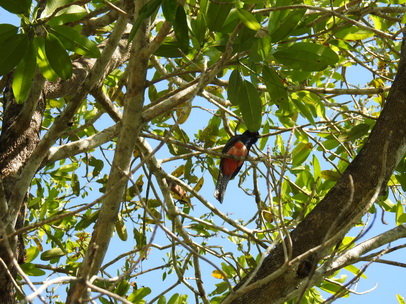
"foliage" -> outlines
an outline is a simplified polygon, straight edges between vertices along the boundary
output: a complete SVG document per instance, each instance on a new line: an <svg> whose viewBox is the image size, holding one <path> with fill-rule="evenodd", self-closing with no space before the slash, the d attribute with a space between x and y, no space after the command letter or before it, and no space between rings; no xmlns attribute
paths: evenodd
<svg viewBox="0 0 406 304"><path fill-rule="evenodd" d="M21 25L0 24L0 75L6 76L13 70L12 90L18 104L28 103L35 78L44 77L47 85L58 82L62 88L80 67L74 64L86 58L88 71L103 59L104 48L119 18L132 17L125 21L134 25L124 38L136 44L142 33L148 33L143 24L150 20L149 42L137 55L128 50L128 56L146 56L148 64L145 82L146 100L141 109L138 133L122 133L119 121L131 102L129 59L108 72L102 83L94 90L90 87L73 117L53 145L31 183L26 222L23 229L27 252L22 269L31 281L43 281L45 276L76 276L89 250L96 221L102 221L101 205L113 195L120 206L107 256L90 288L103 304L121 300L134 303L220 303L233 286L260 263L264 252L298 224L328 192L365 142L385 102L385 98L396 73L401 41L400 36L405 8L395 1L346 1L270 0L262 1L152 0L133 10L122 1L48 1L44 7L28 0L4 1L0 6L20 19ZM238 177L230 183L224 205L218 205L211 195L218 172L219 148L235 133L241 133L247 129L260 132L261 137ZM386 196L380 198L368 212L375 214L381 209L396 216L392 227L406 222L403 192L406 188L406 159L391 177ZM352 264L346 267L356 278L336 272L302 295L302 303L321 303L326 292L336 297L346 296L356 281L366 275ZM120 136L123 142L130 138L144 138L146 142L135 141L131 154L132 158L124 194L108 184L113 178L113 158L126 157L119 148ZM41 137L45 139L51 127L67 109L76 91L70 88L69 93L47 97ZM358 239L348 235L330 257L339 256L358 243ZM65 287L49 290L47 296L57 303L65 302ZM151 159L163 164L160 173L155 172ZM396 295L399 303L405 302L401 296ZM358 74L369 80L362 83Z"/></svg>

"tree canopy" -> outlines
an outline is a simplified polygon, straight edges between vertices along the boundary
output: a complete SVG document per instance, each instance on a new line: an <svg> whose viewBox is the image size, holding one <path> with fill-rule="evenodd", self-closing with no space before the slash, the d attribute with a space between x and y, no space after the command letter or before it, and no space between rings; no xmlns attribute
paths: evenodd
<svg viewBox="0 0 406 304"><path fill-rule="evenodd" d="M350 1L258 0L139 0L135 1L59 0L0 0L0 7L21 21L19 25L0 23L0 86L3 106L0 145L0 303L86 303L92 300L101 303L328 303L350 294L372 263L385 263L405 267L401 262L384 260L386 254L406 247L405 243L392 248L389 243L406 238L405 190L406 186L406 49L402 45L406 8L403 0ZM230 183L222 205L215 200L213 194L223 147L230 137L248 130L261 134L237 177ZM380 220L384 222L386 213L395 214L384 233L372 236L365 233ZM406 303L401 294L397 294L398 303Z"/></svg>

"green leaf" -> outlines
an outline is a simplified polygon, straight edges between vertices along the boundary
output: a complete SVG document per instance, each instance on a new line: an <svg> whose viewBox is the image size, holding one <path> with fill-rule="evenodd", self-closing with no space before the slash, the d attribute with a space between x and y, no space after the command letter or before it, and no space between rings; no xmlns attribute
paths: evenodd
<svg viewBox="0 0 406 304"><path fill-rule="evenodd" d="M280 25L290 12L289 10L285 9L283 10L278 10L272 11L270 12L268 20L269 20L268 25L268 32L269 34L274 33L276 29L280 27ZM290 0L277 0L275 4L275 7L285 6L290 4Z"/></svg>
<svg viewBox="0 0 406 304"><path fill-rule="evenodd" d="M0 75L3 75L11 71L24 57L28 47L28 36L25 34L16 34L11 37L0 44Z"/></svg>
<svg viewBox="0 0 406 304"><path fill-rule="evenodd" d="M292 100L301 115L309 121L310 123L315 124L314 118L308 105L303 102L300 97L297 93L293 93L292 96Z"/></svg>
<svg viewBox="0 0 406 304"><path fill-rule="evenodd" d="M341 176L341 174L335 171L331 170L323 170L322 172L321 170L320 176L324 179L328 181L338 181Z"/></svg>
<svg viewBox="0 0 406 304"><path fill-rule="evenodd" d="M61 25L51 27L51 32L58 38L67 49L76 53L80 55L86 56L92 58L96 58L100 57L100 52L98 48L96 43L90 40L86 37L82 35L74 29L70 27Z"/></svg>
<svg viewBox="0 0 406 304"><path fill-rule="evenodd" d="M59 248L52 248L52 249L45 251L40 255L41 260L46 261L56 258L58 258L64 256L64 252Z"/></svg>
<svg viewBox="0 0 406 304"><path fill-rule="evenodd" d="M399 202L396 205L396 225L400 225L406 222L406 215L404 211L403 205Z"/></svg>
<svg viewBox="0 0 406 304"><path fill-rule="evenodd" d="M78 5L72 5L58 12L56 16L50 19L47 23L48 25L53 26L65 24L65 23L77 21L81 19L86 15L87 15L87 12L85 8Z"/></svg>
<svg viewBox="0 0 406 304"><path fill-rule="evenodd" d="M188 24L187 23L186 14L184 10L183 6L178 6L176 13L176 17L173 24L174 29L176 38L178 43L178 47L184 52L187 53L189 48L189 47Z"/></svg>
<svg viewBox="0 0 406 304"><path fill-rule="evenodd" d="M176 293L168 300L167 304L182 304L187 303L186 298L187 300L187 295L181 295L177 293Z"/></svg>
<svg viewBox="0 0 406 304"><path fill-rule="evenodd" d="M299 142L292 152L292 165L295 167L300 165L306 160L313 148L313 145L310 143Z"/></svg>
<svg viewBox="0 0 406 304"><path fill-rule="evenodd" d="M361 40L369 38L375 36L374 32L368 30L362 29L357 28L359 27L353 26L351 27L345 28L340 30L336 33L335 34L336 37L345 40L350 40L352 41L357 40Z"/></svg>
<svg viewBox="0 0 406 304"><path fill-rule="evenodd" d="M227 92L228 96L228 98L233 105L236 106L239 104L239 90L243 84L243 80L240 74L237 70L234 70L231 74L229 78L229 84Z"/></svg>
<svg viewBox="0 0 406 304"><path fill-rule="evenodd" d="M331 49L321 45L312 43L304 42L293 44L293 45L285 49L277 51L273 54L276 60L280 63L285 65L290 68L307 71L321 71L325 69L330 65L333 66L338 62L339 58L337 54Z"/></svg>
<svg viewBox="0 0 406 304"><path fill-rule="evenodd" d="M57 8L67 5L73 2L73 0L47 0L46 3L45 8L41 15L41 17L47 17L51 15Z"/></svg>
<svg viewBox="0 0 406 304"><path fill-rule="evenodd" d="M31 42L28 47L24 58L20 61L15 70L13 78L12 87L13 93L16 99L16 103L23 103L27 98L30 91L31 87L32 80L34 76L36 67L36 54L33 43Z"/></svg>
<svg viewBox="0 0 406 304"><path fill-rule="evenodd" d="M287 17L281 19L278 23L274 28L271 28L272 32L268 32L271 37L273 43L277 42L289 36L289 35L297 26L302 19L306 11L306 9L298 9L300 10L295 9L295 10L290 11ZM269 26L268 29L269 31Z"/></svg>
<svg viewBox="0 0 406 304"><path fill-rule="evenodd" d="M207 25L210 30L215 31L221 31L224 23L228 16L233 6L232 6L230 2L233 2L230 0L226 1L220 1L218 2L223 4L218 4L211 0L208 7L208 11L206 15L207 17ZM230 3L230 5L226 4Z"/></svg>
<svg viewBox="0 0 406 304"><path fill-rule="evenodd" d="M354 274L357 275L361 272L360 271L356 266L352 265L349 265L343 268L348 271L349 271ZM365 279L367 279L367 277L364 272L359 276Z"/></svg>
<svg viewBox="0 0 406 304"><path fill-rule="evenodd" d="M138 30L141 24L144 20L152 15L158 8L162 1L163 0L152 0L150 1L149 1L145 4L143 6L140 10L139 15L137 19L133 25L133 27L129 35L128 41L131 42Z"/></svg>
<svg viewBox="0 0 406 304"><path fill-rule="evenodd" d="M28 263L29 263L35 259L38 256L39 252L39 248L36 246L32 246L26 250L26 258L25 262Z"/></svg>
<svg viewBox="0 0 406 304"><path fill-rule="evenodd" d="M368 124L358 124L352 128L346 137L343 141L354 141L368 134L368 133L370 129L370 125Z"/></svg>
<svg viewBox="0 0 406 304"><path fill-rule="evenodd" d="M238 8L237 7L237 12L240 19L246 27L252 30L257 31L261 29L261 25L260 24L255 17L255 16L246 10Z"/></svg>
<svg viewBox="0 0 406 304"><path fill-rule="evenodd" d="M57 80L58 76L58 75L52 68L46 56L45 49L45 41L46 40L41 37L36 36L35 38L34 36L34 42L35 48L37 51L37 63L40 70L43 76L48 80L53 82Z"/></svg>
<svg viewBox="0 0 406 304"><path fill-rule="evenodd" d="M255 86L251 83L247 81L243 81L242 85L239 91L239 99L238 104L243 117L245 123L250 132L254 132L259 131L262 121L262 102L258 92Z"/></svg>
<svg viewBox="0 0 406 304"><path fill-rule="evenodd" d="M198 42L200 47L205 42L205 38L207 30L208 30L207 27L205 19L202 13L199 12L196 18L191 18L190 21L191 29L194 37Z"/></svg>
<svg viewBox="0 0 406 304"><path fill-rule="evenodd" d="M148 287L143 287L136 290L131 294L128 296L128 300L132 302L133 303L137 303L141 301L145 297L151 293L151 289Z"/></svg>
<svg viewBox="0 0 406 304"><path fill-rule="evenodd" d="M166 20L171 22L175 21L175 18L177 10L177 1L175 0L162 0L162 11L164 16Z"/></svg>
<svg viewBox="0 0 406 304"><path fill-rule="evenodd" d="M122 241L127 241L128 237L128 235L126 227L124 221L121 219L120 219L115 222L115 226L117 234Z"/></svg>
<svg viewBox="0 0 406 304"><path fill-rule="evenodd" d="M11 13L16 14L21 14L28 15L31 7L31 0L0 0L0 6Z"/></svg>
<svg viewBox="0 0 406 304"><path fill-rule="evenodd" d="M30 276L42 276L46 274L46 273L44 270L37 268L34 264L30 263L25 263L21 265L21 267L25 274L29 275Z"/></svg>
<svg viewBox="0 0 406 304"><path fill-rule="evenodd" d="M284 85L283 79L278 75L274 69L264 66L262 72L263 82L266 86L272 100L275 103L282 109L289 111L289 106L288 93L287 89Z"/></svg>
<svg viewBox="0 0 406 304"><path fill-rule="evenodd" d="M122 280L118 285L115 291L115 293L121 296L125 296L131 286L129 282L126 280Z"/></svg>
<svg viewBox="0 0 406 304"><path fill-rule="evenodd" d="M182 57L182 53L179 49L179 45L177 41L169 40L163 42L160 46L154 53L154 55L167 58L171 58Z"/></svg>
<svg viewBox="0 0 406 304"><path fill-rule="evenodd" d="M49 32L45 40L45 53L50 65L55 72L64 80L69 79L72 75L72 66L70 58L68 54L60 41L56 36Z"/></svg>
<svg viewBox="0 0 406 304"><path fill-rule="evenodd" d="M158 300L157 304L166 304L166 297L162 295Z"/></svg>
<svg viewBox="0 0 406 304"><path fill-rule="evenodd" d="M17 27L10 24L0 24L0 45L4 43L6 41L14 36L16 36L18 32L18 28Z"/></svg>

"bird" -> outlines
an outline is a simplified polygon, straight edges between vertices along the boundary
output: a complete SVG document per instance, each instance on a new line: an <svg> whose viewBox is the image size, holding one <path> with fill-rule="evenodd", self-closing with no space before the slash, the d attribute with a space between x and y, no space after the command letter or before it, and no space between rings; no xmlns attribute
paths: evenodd
<svg viewBox="0 0 406 304"><path fill-rule="evenodd" d="M245 160L239 160L232 158L222 157L220 163L219 175L218 175L216 187L214 194L214 197L221 203L223 202L224 196L228 182L236 176L240 170ZM258 140L259 134L258 132L253 132L246 130L243 134L232 136L228 141L224 147L221 153L242 157L247 156L251 147Z"/></svg>

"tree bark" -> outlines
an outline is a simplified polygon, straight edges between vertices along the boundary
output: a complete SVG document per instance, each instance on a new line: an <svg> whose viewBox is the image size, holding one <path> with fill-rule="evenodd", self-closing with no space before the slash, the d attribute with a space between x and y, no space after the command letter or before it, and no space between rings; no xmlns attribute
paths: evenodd
<svg viewBox="0 0 406 304"><path fill-rule="evenodd" d="M384 108L366 143L359 153L347 168L335 185L324 198L290 234L291 248L288 244L289 237L284 240L288 254L284 253L284 247L282 243L275 247L264 260L260 267L242 280L224 302L236 304L273 303L281 303L298 295L307 283L312 271L329 251L369 209L385 187L391 175L406 152L406 49L404 38L398 70L394 83L391 88Z"/></svg>
<svg viewBox="0 0 406 304"><path fill-rule="evenodd" d="M45 108L45 101L42 92L42 86L44 82L41 76L37 76L35 81L38 86L36 90L32 89L31 96L25 104L17 104L11 89L12 75L10 75L4 95L2 131L0 137L0 165L1 209L0 236L11 233L16 229L23 227L25 216L26 205L27 201L25 200L21 207L15 223L9 221L7 203L11 196L14 190L16 180L21 172L22 168L31 155L40 139L40 131L43 113ZM0 303L15 303L15 292L10 275L16 277L16 271L14 265L15 261L21 264L24 263L25 257L24 241L22 235L17 238L9 239L8 242L4 242L0 243L0 258L4 262L0 266Z"/></svg>

